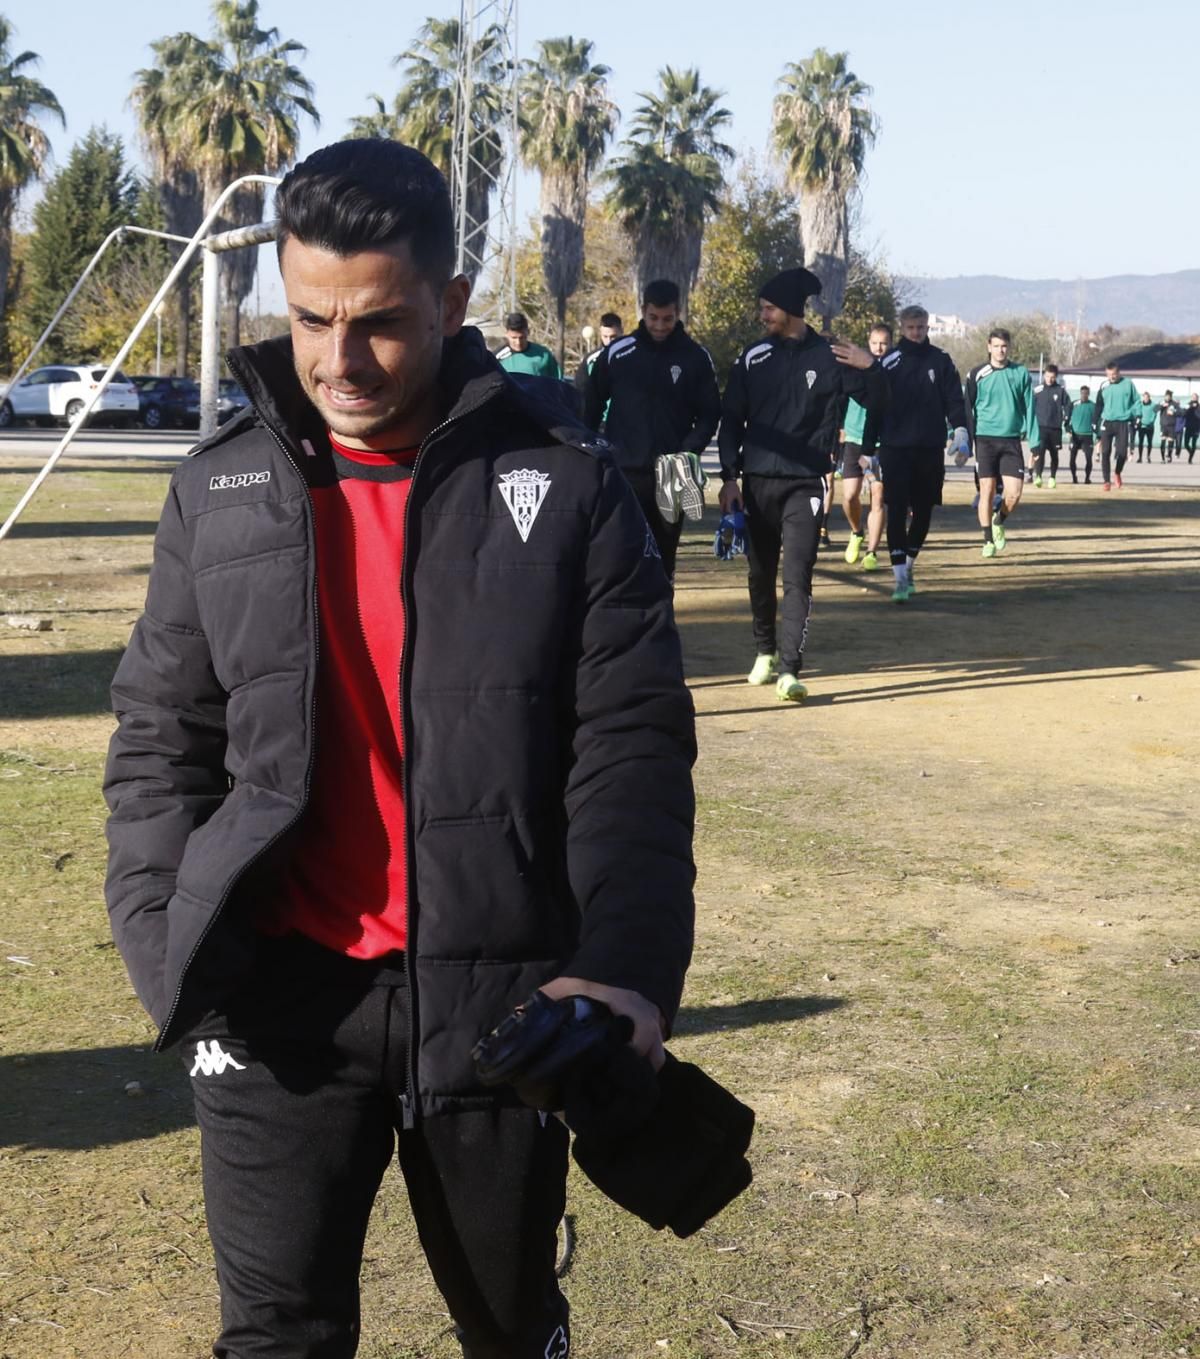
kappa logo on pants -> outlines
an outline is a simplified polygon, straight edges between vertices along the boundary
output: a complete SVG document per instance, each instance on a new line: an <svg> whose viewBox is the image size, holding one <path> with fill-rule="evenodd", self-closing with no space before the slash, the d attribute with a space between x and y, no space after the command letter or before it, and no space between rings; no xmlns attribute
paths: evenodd
<svg viewBox="0 0 1200 1359"><path fill-rule="evenodd" d="M569 1340L564 1327L560 1324L551 1337L544 1351L545 1359L567 1359L569 1352Z"/></svg>
<svg viewBox="0 0 1200 1359"><path fill-rule="evenodd" d="M207 1076L222 1075L229 1069L242 1071L246 1068L223 1050L217 1040L212 1040L207 1044L203 1041L197 1042L195 1060L189 1075L194 1078L198 1073Z"/></svg>

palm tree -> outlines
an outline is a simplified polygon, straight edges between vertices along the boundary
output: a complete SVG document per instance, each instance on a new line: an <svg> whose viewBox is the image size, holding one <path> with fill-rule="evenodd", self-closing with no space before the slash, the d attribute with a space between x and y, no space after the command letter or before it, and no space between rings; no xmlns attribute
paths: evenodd
<svg viewBox="0 0 1200 1359"><path fill-rule="evenodd" d="M246 174L275 174L293 161L299 144L299 114L307 114L319 126L312 84L291 59L307 50L297 40L280 40L278 29L258 26L259 0L213 0L214 34L209 40L184 32L155 45L169 50L173 63L165 69L153 98L166 135L179 149L180 157L196 175L206 212L229 182ZM223 286L230 309L230 339L237 344L241 303L252 288L257 259L252 248L231 252L222 263ZM254 186L241 190L228 202L223 219L227 225L246 225L262 219L263 187Z"/></svg>
<svg viewBox="0 0 1200 1359"><path fill-rule="evenodd" d="M54 115L65 128L65 116L54 92L25 72L40 60L38 54L28 51L14 55L9 48L16 31L4 16L0 16L0 318L5 313L12 246L12 219L19 195L32 181L40 177L50 155L50 142L37 120L45 115Z"/></svg>
<svg viewBox="0 0 1200 1359"><path fill-rule="evenodd" d="M377 94L372 93L367 96L375 105L374 112L355 116L350 123L350 129L344 139L360 139L375 138L399 140L399 115L394 111L388 112L383 98Z"/></svg>
<svg viewBox="0 0 1200 1359"><path fill-rule="evenodd" d="M697 68L679 72L668 66L659 72L659 89L653 94L642 93L624 155L606 174L611 187L606 201L633 241L637 296L651 279L668 278L679 284L685 314L689 292L698 276L706 217L719 210L719 195L724 185L723 164L733 159L733 150L718 137L733 115L719 103L724 93L702 85Z"/></svg>
<svg viewBox="0 0 1200 1359"><path fill-rule="evenodd" d="M772 137L774 149L784 163L790 186L799 193L801 237L804 245L806 265L820 277L824 286L816 304L825 329L843 307L849 262L849 203L860 184L866 153L877 137L879 123L866 100L872 90L847 68L847 52L831 53L818 47L806 61L789 64L779 82L781 89L774 99Z"/></svg>
<svg viewBox="0 0 1200 1359"><path fill-rule="evenodd" d="M203 194L189 149L177 132L181 109L191 105L192 93L186 85L191 34L179 34L151 43L157 65L137 71L130 99L138 120L141 142L149 160L163 209L165 229L174 234L192 237L203 219ZM180 377L188 372L190 322L192 313L192 269L182 274L177 287L177 323L176 372Z"/></svg>
<svg viewBox="0 0 1200 1359"><path fill-rule="evenodd" d="M567 301L579 286L584 264L584 230L589 182L614 132L619 111L608 97L606 79L609 67L591 64L592 42L566 37L540 41L538 59L526 63L521 85L519 135L521 155L526 164L540 171L541 263L547 289L555 301L558 324L558 350L560 366L564 363Z"/></svg>
<svg viewBox="0 0 1200 1359"><path fill-rule="evenodd" d="M428 17L412 46L392 59L394 65L404 64L403 84L394 101L394 115L399 139L425 154L452 183L453 141L459 94L458 77L461 41L460 22L456 19L441 20ZM470 225L466 240L468 259L481 257L487 236L491 193L503 162L504 150L500 127L505 113L500 90L504 72L499 59L502 33L492 24L477 40L474 52L475 83L472 100L472 157L465 188L466 212ZM474 279L475 268L465 271Z"/></svg>

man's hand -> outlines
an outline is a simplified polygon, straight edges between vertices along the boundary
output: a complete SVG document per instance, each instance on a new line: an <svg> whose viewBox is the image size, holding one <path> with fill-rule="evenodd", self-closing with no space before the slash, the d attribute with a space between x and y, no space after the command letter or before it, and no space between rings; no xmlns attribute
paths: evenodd
<svg viewBox="0 0 1200 1359"><path fill-rule="evenodd" d="M728 514L737 509L741 509L743 504L742 495L736 479L730 479L723 482L718 495L718 503L722 514Z"/></svg>
<svg viewBox="0 0 1200 1359"><path fill-rule="evenodd" d="M658 1007L637 992L571 977L558 977L538 988L549 998L556 1000L575 995L582 995L606 1004L614 1014L626 1016L634 1023L634 1033L630 1044L638 1054L648 1059L655 1071L660 1070L666 1060L663 1039L665 1023Z"/></svg>
<svg viewBox="0 0 1200 1359"><path fill-rule="evenodd" d="M847 366L864 370L869 369L875 362L875 358L869 351L852 344L841 342L835 342L831 344L831 349L837 361Z"/></svg>

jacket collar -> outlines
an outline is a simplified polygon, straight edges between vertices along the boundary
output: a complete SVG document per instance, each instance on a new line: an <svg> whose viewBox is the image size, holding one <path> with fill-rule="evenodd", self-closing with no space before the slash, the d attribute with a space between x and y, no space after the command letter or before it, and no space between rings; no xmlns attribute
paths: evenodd
<svg viewBox="0 0 1200 1359"><path fill-rule="evenodd" d="M682 347L688 342L689 338L683 323L679 321L665 340L658 342L649 333L643 321L639 322L634 334L639 343L647 346L654 350L663 352Z"/></svg>
<svg viewBox="0 0 1200 1359"><path fill-rule="evenodd" d="M912 355L925 355L932 347L928 338L919 343L914 342L901 335L896 347L902 353Z"/></svg>

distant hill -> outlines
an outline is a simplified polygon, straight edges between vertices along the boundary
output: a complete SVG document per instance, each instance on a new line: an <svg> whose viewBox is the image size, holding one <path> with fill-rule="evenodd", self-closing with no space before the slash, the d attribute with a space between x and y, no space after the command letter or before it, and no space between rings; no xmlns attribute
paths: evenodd
<svg viewBox="0 0 1200 1359"><path fill-rule="evenodd" d="M1200 335L1200 269L1155 275L1126 275L1086 280L1026 280L986 275L949 278L910 277L903 280L909 295L932 312L959 316L978 325L1002 314L1018 315L1039 312L1073 322L1081 309L1083 326L1093 329L1107 323L1118 328L1137 325L1152 327L1171 335Z"/></svg>

